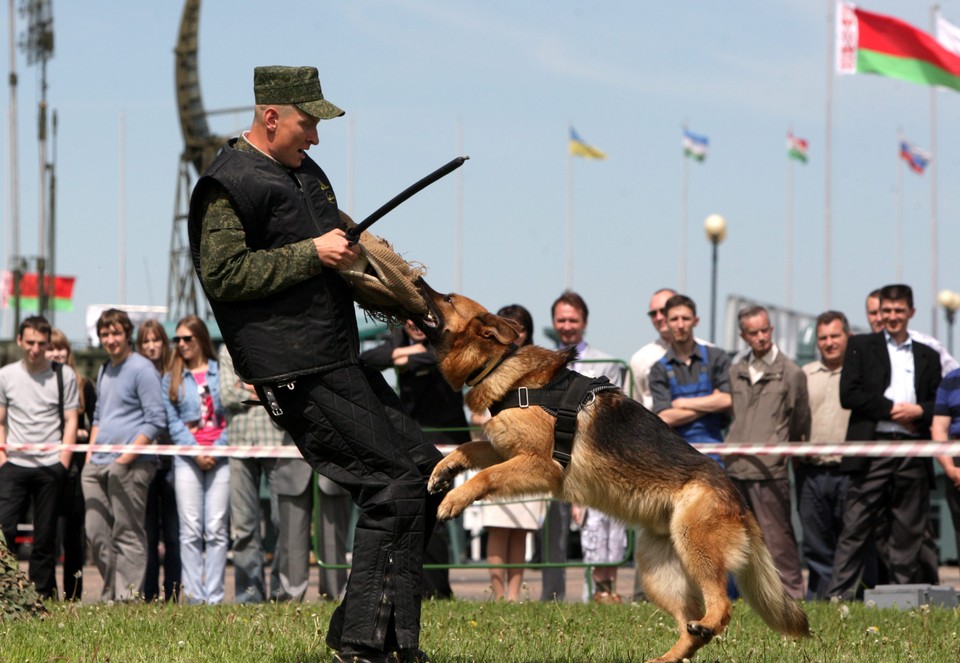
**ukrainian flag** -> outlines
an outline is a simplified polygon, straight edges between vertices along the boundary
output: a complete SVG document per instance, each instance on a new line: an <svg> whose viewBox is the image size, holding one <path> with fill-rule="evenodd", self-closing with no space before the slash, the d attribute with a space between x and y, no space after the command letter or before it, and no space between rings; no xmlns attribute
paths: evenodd
<svg viewBox="0 0 960 663"><path fill-rule="evenodd" d="M570 155L593 159L607 159L606 153L586 143L579 135L573 127L570 128L569 153Z"/></svg>

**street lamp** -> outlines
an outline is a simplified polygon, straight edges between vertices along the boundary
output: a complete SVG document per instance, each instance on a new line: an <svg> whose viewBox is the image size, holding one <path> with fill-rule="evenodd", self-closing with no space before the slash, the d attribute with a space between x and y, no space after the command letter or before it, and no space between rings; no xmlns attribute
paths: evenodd
<svg viewBox="0 0 960 663"><path fill-rule="evenodd" d="M718 245L725 239L726 233L726 223L724 218L717 214L712 214L705 219L704 228L708 238L712 245L712 266L711 289L711 316L710 339L712 343L716 342L715 332L716 322L717 275L718 255Z"/></svg>
<svg viewBox="0 0 960 663"><path fill-rule="evenodd" d="M953 355L953 329L957 310L960 309L960 294L949 290L942 290L938 296L938 301L945 311L947 324L947 331L948 335L947 340L948 352Z"/></svg>

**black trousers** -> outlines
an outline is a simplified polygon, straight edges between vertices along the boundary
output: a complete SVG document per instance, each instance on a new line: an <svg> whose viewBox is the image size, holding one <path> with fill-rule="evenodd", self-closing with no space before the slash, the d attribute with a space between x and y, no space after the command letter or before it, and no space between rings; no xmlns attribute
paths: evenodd
<svg viewBox="0 0 960 663"><path fill-rule="evenodd" d="M31 499L33 503L34 542L29 567L29 579L35 583L37 591L42 597L55 597L57 593L56 572L58 511L62 481L66 469L58 462L54 466L36 467L27 467L16 465L8 461L0 469L0 524L9 546L13 550L18 521Z"/></svg>
<svg viewBox="0 0 960 663"><path fill-rule="evenodd" d="M149 602L157 599L160 594L160 573L161 565L158 546L162 540L165 548L163 563L163 588L165 601L178 601L179 597L182 570L181 565L179 535L179 519L177 509L172 467L161 465L154 476L148 489L145 518L147 541L147 563L143 591L145 600Z"/></svg>
<svg viewBox="0 0 960 663"><path fill-rule="evenodd" d="M426 481L442 454L426 440L417 424L406 414L398 398L379 371L361 363L302 378L289 385L257 389L264 404L274 399L281 412L270 412L277 423L289 431L305 459L317 471L347 490L361 511L355 530L352 569L343 601L332 616L326 644L339 651L347 644L387 651L397 648L412 649L419 647L420 609L423 591L423 552L436 520L436 506L442 496L427 496Z"/></svg>
<svg viewBox="0 0 960 663"><path fill-rule="evenodd" d="M853 600L862 595L864 570L875 543L877 528L882 519L890 518L889 545L886 552L891 584L904 584L921 582L920 554L929 517L930 505L931 464L929 459L915 458L869 458L865 471L851 475L847 496L842 529L835 554L833 572L828 593L846 600Z"/></svg>
<svg viewBox="0 0 960 663"><path fill-rule="evenodd" d="M61 523L61 532L63 555L63 596L65 600L78 601L82 600L86 536L84 527L85 517L85 506L80 481L81 466L71 465L64 475L58 512Z"/></svg>

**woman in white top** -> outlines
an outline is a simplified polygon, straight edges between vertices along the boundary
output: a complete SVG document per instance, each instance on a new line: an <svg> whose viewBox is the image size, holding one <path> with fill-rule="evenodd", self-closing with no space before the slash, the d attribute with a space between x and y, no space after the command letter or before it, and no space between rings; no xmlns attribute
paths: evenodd
<svg viewBox="0 0 960 663"><path fill-rule="evenodd" d="M487 559L490 564L522 565L525 561L526 545L528 534L539 529L542 523L544 512L544 500L517 500L511 499L501 503L495 500L484 502L482 509L482 521L487 533ZM504 599L510 602L519 601L523 578L523 568L491 568L491 582L494 601ZM516 323L520 336L516 341L521 346L532 344L533 324L531 313L522 306L514 304L501 308L496 314ZM479 415L473 414L472 425L481 425L490 419L489 414Z"/></svg>

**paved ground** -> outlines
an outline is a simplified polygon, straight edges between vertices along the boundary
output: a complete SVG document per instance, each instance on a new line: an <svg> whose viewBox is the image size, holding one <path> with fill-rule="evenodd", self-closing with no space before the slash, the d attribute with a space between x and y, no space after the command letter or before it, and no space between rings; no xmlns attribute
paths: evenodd
<svg viewBox="0 0 960 663"><path fill-rule="evenodd" d="M455 597L462 599L479 601L490 600L491 596L489 579L489 570L473 568L456 568L450 570L450 578ZM99 574L94 566L87 566L84 570L84 588L83 603L92 603L97 601L102 585ZM567 602L580 602L583 596L584 572L583 568L570 568L567 572ZM527 570L524 575L523 599L539 600L541 587L541 573L537 570ZM620 568L618 576L617 590L625 599L631 596L634 582L634 570L630 568ZM941 583L960 589L960 572L956 566L940 568ZM233 567L228 565L226 584L226 602L232 602L234 597ZM318 600L317 584L317 571L313 571L311 586L307 596L308 601ZM62 581L61 573L58 569L58 582ZM21 563L22 568L26 569L26 563Z"/></svg>

